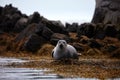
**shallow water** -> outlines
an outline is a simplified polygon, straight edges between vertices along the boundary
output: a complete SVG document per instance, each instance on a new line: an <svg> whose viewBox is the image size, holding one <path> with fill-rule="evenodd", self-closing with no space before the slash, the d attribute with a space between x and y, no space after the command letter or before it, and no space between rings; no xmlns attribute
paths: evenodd
<svg viewBox="0 0 120 80"><path fill-rule="evenodd" d="M29 60L24 60L12 58L0 58L0 80L35 80L46 79L50 79L48 80L52 79L50 80L55 79L64 79L64 80L68 79L72 79L75 80L73 79L84 80L99 80L96 78L65 78L59 75L55 74L46 74L45 72L50 70L46 69L41 69L27 68L19 68L11 67L7 67L8 64L15 63L19 64L20 63L26 62ZM115 78L117 79L107 79L110 80L120 80L120 78Z"/></svg>
<svg viewBox="0 0 120 80"><path fill-rule="evenodd" d="M25 62L27 62L27 60L24 60L12 58L0 58L0 80L31 80L35 79L33 80L46 79L56 79L61 78L63 77L56 74L46 74L44 73L49 70L46 69L38 69L26 68L22 68L8 67L6 66L12 63L17 63L17 64Z"/></svg>
<svg viewBox="0 0 120 80"><path fill-rule="evenodd" d="M36 79L34 80L41 79L50 79L48 78L52 79L56 79L61 77L55 74L47 74L43 73L47 70L41 70L26 68L0 68L0 80L8 80L6 79L13 80L31 80Z"/></svg>

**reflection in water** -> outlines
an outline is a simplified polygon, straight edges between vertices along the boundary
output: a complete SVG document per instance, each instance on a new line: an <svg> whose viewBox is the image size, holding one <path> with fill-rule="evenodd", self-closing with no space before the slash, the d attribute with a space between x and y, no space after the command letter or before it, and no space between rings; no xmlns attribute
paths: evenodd
<svg viewBox="0 0 120 80"><path fill-rule="evenodd" d="M84 80L99 80L95 78L63 78L62 76L55 74L45 74L46 71L50 71L47 69L39 69L25 68L17 68L11 67L7 67L5 66L14 62L15 63L20 63L27 62L27 60L24 60L12 58L0 58L0 80L35 80L46 79L50 79L48 80L52 79L50 80L55 79L62 79L67 80L65 79L69 80L71 79L75 80L73 79ZM120 80L120 78L115 78L117 79L107 79L110 80Z"/></svg>
<svg viewBox="0 0 120 80"><path fill-rule="evenodd" d="M45 74L44 72L49 70L41 70L26 68L2 68L4 67L0 68L0 80L4 80L2 79L8 80L6 79L12 80L16 80L14 79L21 80L25 80L23 79L27 80L26 79L30 80L31 79L36 79L34 80L39 79L50 79L48 78L52 79L63 78L61 76L54 74Z"/></svg>
<svg viewBox="0 0 120 80"><path fill-rule="evenodd" d="M53 79L63 78L63 77L56 74L45 74L46 71L50 71L49 70L45 69L38 69L40 70L29 68L20 68L6 67L6 65L13 63L20 63L27 62L27 60L24 60L12 58L0 58L0 80L31 80L35 79L33 80L44 79L50 79L48 78Z"/></svg>

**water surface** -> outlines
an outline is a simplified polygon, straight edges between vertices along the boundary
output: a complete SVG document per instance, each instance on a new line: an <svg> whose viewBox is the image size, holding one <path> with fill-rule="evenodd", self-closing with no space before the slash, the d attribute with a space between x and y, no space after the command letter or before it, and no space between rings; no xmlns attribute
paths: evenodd
<svg viewBox="0 0 120 80"><path fill-rule="evenodd" d="M21 63L28 62L28 60L25 60L13 58L0 58L0 80L34 80L47 79L51 80L55 79L70 80L70 79L74 80L78 79L76 80L100 80L96 78L65 78L57 74L47 73L45 72L48 71L50 70L48 69L41 69L27 68L22 68L10 67L6 66L13 63L17 63L17 64ZM120 80L120 78L113 78L111 79L105 79L108 80Z"/></svg>

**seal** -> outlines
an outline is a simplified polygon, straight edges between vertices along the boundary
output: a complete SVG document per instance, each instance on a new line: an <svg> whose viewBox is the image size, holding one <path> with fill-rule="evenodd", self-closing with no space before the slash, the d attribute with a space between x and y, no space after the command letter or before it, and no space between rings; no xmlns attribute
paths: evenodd
<svg viewBox="0 0 120 80"><path fill-rule="evenodd" d="M54 48L52 52L52 56L55 60L59 60L70 59L78 59L79 58L79 54L78 56L76 49L72 46L68 44L67 43L65 40L59 40L55 48Z"/></svg>

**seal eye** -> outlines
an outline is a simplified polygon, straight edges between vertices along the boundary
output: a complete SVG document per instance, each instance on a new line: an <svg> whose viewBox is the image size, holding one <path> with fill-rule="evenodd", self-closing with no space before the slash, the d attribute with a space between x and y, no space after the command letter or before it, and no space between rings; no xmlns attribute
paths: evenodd
<svg viewBox="0 0 120 80"><path fill-rule="evenodd" d="M65 44L65 42L62 43Z"/></svg>
<svg viewBox="0 0 120 80"><path fill-rule="evenodd" d="M57 43L62 43L60 41Z"/></svg>

